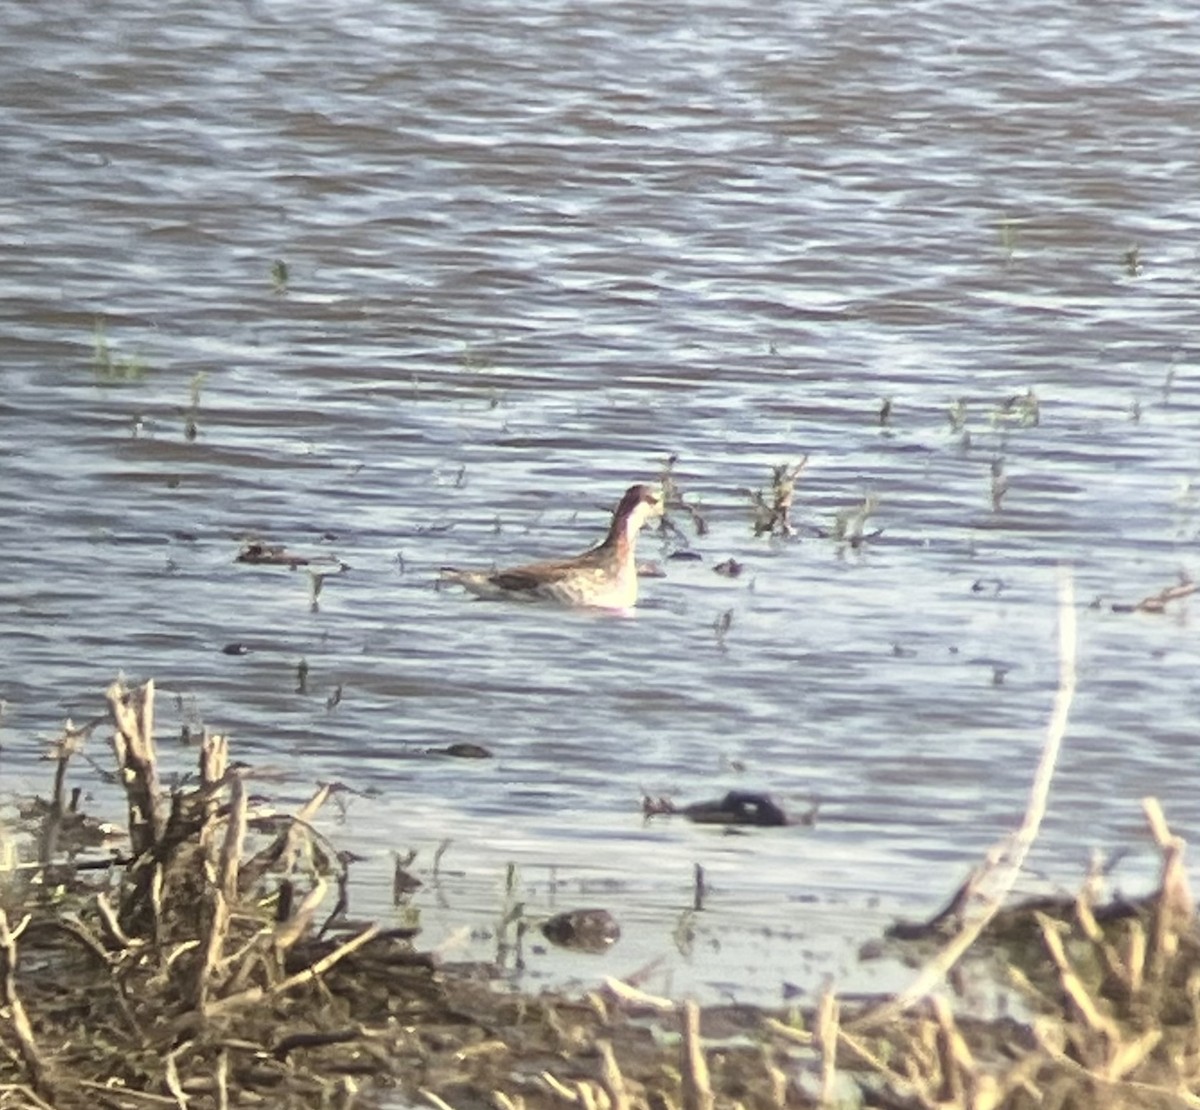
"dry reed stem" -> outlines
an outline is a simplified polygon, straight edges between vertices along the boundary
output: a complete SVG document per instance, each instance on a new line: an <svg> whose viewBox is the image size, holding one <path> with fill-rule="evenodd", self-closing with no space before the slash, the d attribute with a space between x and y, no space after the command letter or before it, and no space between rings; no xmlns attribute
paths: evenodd
<svg viewBox="0 0 1200 1110"><path fill-rule="evenodd" d="M174 1050L166 1054L165 1058L164 1081L170 1094L174 1097L180 1110L188 1110L188 1100L182 1088L176 1060L179 1053L189 1046L185 1042Z"/></svg>
<svg viewBox="0 0 1200 1110"><path fill-rule="evenodd" d="M103 933L110 943L117 947L124 948L132 947L134 942L119 924L116 911L103 890L96 893L96 901Z"/></svg>
<svg viewBox="0 0 1200 1110"><path fill-rule="evenodd" d="M1134 968L1128 965L1114 946L1109 943L1094 916L1090 900L1090 887L1086 884L1078 893L1075 900L1076 921L1100 958L1108 975L1124 986L1129 993L1133 993L1135 979L1140 981L1140 967Z"/></svg>
<svg viewBox="0 0 1200 1110"><path fill-rule="evenodd" d="M218 1110L228 1110L229 1106L228 1076L229 1070L229 1058L227 1049L222 1049L218 1057L214 1077L216 1085Z"/></svg>
<svg viewBox="0 0 1200 1110"><path fill-rule="evenodd" d="M231 786L231 800L226 835L219 858L217 878L220 890L227 904L231 907L237 899L239 870L248 824L248 801L243 780L239 777L234 777Z"/></svg>
<svg viewBox="0 0 1200 1110"><path fill-rule="evenodd" d="M689 999L682 1003L681 1012L683 1039L682 1048L683 1110L713 1110L714 1098L700 1034L699 1019L699 1008L694 1000Z"/></svg>
<svg viewBox="0 0 1200 1110"><path fill-rule="evenodd" d="M177 1106L176 1100L172 1097L138 1090L128 1086L119 1087L120 1098L124 1100L142 1101L158 1106ZM81 1079L77 1081L79 1087L99 1092L100 1096L97 1100L98 1105L106 1108L121 1105L113 1100L114 1090L112 1083L86 1079Z"/></svg>
<svg viewBox="0 0 1200 1110"><path fill-rule="evenodd" d="M772 1017L766 1017L764 1024L765 1028L791 1042L806 1047L810 1047L814 1044L815 1038L814 1034L808 1031L791 1026Z"/></svg>
<svg viewBox="0 0 1200 1110"><path fill-rule="evenodd" d="M1105 1069L1105 1078L1114 1081L1123 1080L1131 1071L1140 1066L1161 1041L1163 1037L1163 1030L1159 1028L1152 1028L1143 1033L1140 1037L1125 1044L1112 1054Z"/></svg>
<svg viewBox="0 0 1200 1110"><path fill-rule="evenodd" d="M1143 798L1143 809L1151 832L1162 855L1160 886L1153 914L1149 972L1154 982L1160 981L1170 958L1177 952L1180 930L1195 917L1194 905L1183 864L1184 841L1171 833L1159 802L1154 797Z"/></svg>
<svg viewBox="0 0 1200 1110"><path fill-rule="evenodd" d="M1125 952L1122 961L1128 977L1128 987L1131 993L1137 993L1143 988L1147 950L1146 934L1140 923L1135 920L1130 923Z"/></svg>
<svg viewBox="0 0 1200 1110"><path fill-rule="evenodd" d="M313 887L287 921L283 922L275 928L272 939L272 943L277 952L282 956L307 932L316 912L328 891L328 884L318 876Z"/></svg>
<svg viewBox="0 0 1200 1110"><path fill-rule="evenodd" d="M4 910L0 908L0 987L5 1007L8 1011L8 1022L17 1041L18 1053L29 1079L29 1085L38 1097L54 1104L56 1091L49 1079L46 1066L41 1056L24 1006L16 990L15 975L17 960L17 940L31 919L27 915L15 929L10 929L8 918Z"/></svg>
<svg viewBox="0 0 1200 1110"><path fill-rule="evenodd" d="M336 784L325 783L320 785L314 794L296 814L296 819L306 824L310 823L331 794Z"/></svg>
<svg viewBox="0 0 1200 1110"><path fill-rule="evenodd" d="M836 1071L838 1036L840 1026L839 1007L832 985L827 984L820 998L815 1023L815 1039L821 1055L821 1077L819 1101L823 1105L830 1105L833 1101L837 1075Z"/></svg>
<svg viewBox="0 0 1200 1110"><path fill-rule="evenodd" d="M420 1088L418 1092L435 1110L454 1110L456 1109L447 1102L434 1092L426 1088Z"/></svg>
<svg viewBox="0 0 1200 1110"><path fill-rule="evenodd" d="M606 1040L600 1040L595 1043L601 1058L601 1082L606 1090L613 1110L630 1110L630 1103L624 1079L617 1062L611 1043Z"/></svg>
<svg viewBox="0 0 1200 1110"><path fill-rule="evenodd" d="M1040 1047L1051 1060L1066 1072L1085 1083L1088 1087L1101 1086L1123 1101L1115 1103L1097 1103L1102 1106L1146 1105L1140 1101L1135 1103L1128 1099L1122 1099L1122 1095L1134 1095L1149 1096L1159 1100L1158 1105L1200 1110L1200 1098L1189 1090L1181 1083L1171 1087L1136 1081L1110 1079L1102 1074L1090 1069L1066 1053L1060 1045L1050 1043L1045 1034L1046 1030L1042 1023L1035 1023L1034 1030ZM1070 1105L1086 1105L1077 1102Z"/></svg>
<svg viewBox="0 0 1200 1110"><path fill-rule="evenodd" d="M208 1001L210 987L218 969L228 932L232 909L237 899L238 870L247 828L247 800L244 783L239 776L232 779L230 812L213 882L208 890L210 905L203 942L203 957L198 967L194 993L196 1008L203 1012Z"/></svg>
<svg viewBox="0 0 1200 1110"><path fill-rule="evenodd" d="M152 918L152 935L156 947L161 948L163 943L164 933L163 928L164 916L163 899L165 883L165 868L161 862L156 862L151 873L149 888L149 901Z"/></svg>
<svg viewBox="0 0 1200 1110"><path fill-rule="evenodd" d="M27 1084L0 1084L0 1094L15 1093L27 1100L30 1105L41 1110L55 1110L55 1107L41 1098Z"/></svg>
<svg viewBox="0 0 1200 1110"><path fill-rule="evenodd" d="M332 861L338 860L338 854L322 833L299 816L271 818L264 822L255 822L256 826L263 824L273 825L286 822L286 827L267 845L246 861L241 870L246 885L251 885L270 869L276 868L286 873L295 871L301 855L306 855L313 870L332 866ZM340 868L343 876L348 872L343 862Z"/></svg>
<svg viewBox="0 0 1200 1110"><path fill-rule="evenodd" d="M938 1095L938 1102L949 1102L953 1105L975 1105L974 1094L978 1087L979 1071L971 1052L957 1025L954 1016L946 999L936 995L932 1000L937 1029L937 1050L942 1080L942 1089Z"/></svg>
<svg viewBox="0 0 1200 1110"><path fill-rule="evenodd" d="M548 1071L543 1071L539 1077L542 1082L552 1093L568 1102L572 1103L576 1102L576 1094L574 1090L564 1084Z"/></svg>
<svg viewBox="0 0 1200 1110"><path fill-rule="evenodd" d="M948 972L974 943L1008 896L1040 828L1046 810L1048 795L1068 721L1076 684L1077 641L1073 575L1068 567L1062 566L1059 573L1059 679L1041 758L1032 783L1022 824L1000 849L997 866L998 876L979 917L965 926L939 953L924 965L914 981L900 994L860 1016L853 1023L855 1027L886 1023L927 995L934 986L943 981Z"/></svg>
<svg viewBox="0 0 1200 1110"><path fill-rule="evenodd" d="M876 1053L872 1051L858 1038L841 1027L838 1034L839 1043L868 1066L871 1070L897 1089L913 1088L914 1084L911 1078L898 1073ZM768 1026L801 1044L811 1044L813 1040L803 1041L803 1033L769 1019Z"/></svg>
<svg viewBox="0 0 1200 1110"><path fill-rule="evenodd" d="M199 758L199 768L201 787L204 794L203 813L203 826L206 830L219 810L220 804L216 789L227 773L229 749L227 736L220 734L207 734L203 737Z"/></svg>
<svg viewBox="0 0 1200 1110"><path fill-rule="evenodd" d="M199 754L199 769L201 786L206 789L215 787L222 782L228 768L228 738L222 734L210 734L206 733L203 738Z"/></svg>
<svg viewBox="0 0 1200 1110"><path fill-rule="evenodd" d="M660 996L652 995L613 977L606 976L603 980L604 988L618 1001L628 1005L647 1008L663 1014L675 1012L678 1008L675 1001Z"/></svg>
<svg viewBox="0 0 1200 1110"><path fill-rule="evenodd" d="M63 819L68 810L66 802L66 777L71 756L78 750L81 742L90 732L90 728L76 729L69 718L60 737L53 742L55 767L51 798L38 838L38 852L37 867L47 866L57 850Z"/></svg>
<svg viewBox="0 0 1200 1110"><path fill-rule="evenodd" d="M165 825L153 738L154 681L150 679L138 689L129 691L119 679L109 687L106 696L114 726L113 745L128 800L130 836L134 855L139 856L157 846L161 841Z"/></svg>
<svg viewBox="0 0 1200 1110"><path fill-rule="evenodd" d="M376 923L366 928L339 947L308 967L272 986L268 993L257 986L212 1002L207 1010L210 1015L223 1014L257 1002L267 994L274 996L282 994L297 986L314 981L339 962L375 938L383 929Z"/></svg>
<svg viewBox="0 0 1200 1110"><path fill-rule="evenodd" d="M1058 971L1060 984L1064 992L1068 996L1085 1025L1103 1038L1110 1052L1121 1043L1121 1031L1115 1021L1100 1010L1077 975L1067 955L1056 922L1039 912L1034 915L1047 948Z"/></svg>

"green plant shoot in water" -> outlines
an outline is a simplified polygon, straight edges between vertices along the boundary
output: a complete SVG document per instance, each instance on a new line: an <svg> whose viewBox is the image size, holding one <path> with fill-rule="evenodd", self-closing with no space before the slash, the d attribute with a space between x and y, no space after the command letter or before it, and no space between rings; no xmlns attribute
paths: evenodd
<svg viewBox="0 0 1200 1110"><path fill-rule="evenodd" d="M97 380L105 384L130 382L142 380L148 372L148 368L142 360L136 357L118 358L114 356L108 342L105 323L102 317L96 317L93 334L93 367Z"/></svg>

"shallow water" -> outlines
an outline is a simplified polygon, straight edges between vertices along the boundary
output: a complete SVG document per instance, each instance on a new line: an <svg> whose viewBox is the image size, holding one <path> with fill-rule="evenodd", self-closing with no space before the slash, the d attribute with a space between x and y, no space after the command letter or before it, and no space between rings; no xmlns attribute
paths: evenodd
<svg viewBox="0 0 1200 1110"><path fill-rule="evenodd" d="M357 790L335 835L361 853L356 911L388 914L393 851L416 847L425 940L470 957L495 952L508 863L528 912L596 902L614 910L626 935L605 959L579 961L527 945L521 982L579 982L652 964L650 988L768 1002L832 975L853 988L890 981L853 952L897 914L927 915L1021 814L1056 684L1056 566L1072 564L1080 607L1080 686L1044 829L1022 889L1075 885L1090 849L1138 848L1115 876L1137 888L1152 874L1137 799L1156 793L1182 835L1198 820L1190 765L1200 673L1188 602L1159 617L1111 612L1192 572L1200 515L1195 331L1200 29L1187 9L1138 2L1101 11L1024 2L988 11L949 1L823 5L483 3L377 5L60 5L51 13L0 2L0 368L0 510L3 786L15 794L45 786L40 737L97 711L114 672L159 680L164 732L197 721L232 734L240 757L287 769L286 798L333 777ZM626 484L655 477L673 453L680 487L709 524L690 563L647 534L641 552L664 567L631 619L490 606L433 587L437 568L572 553L596 539ZM818 825L729 836L677 820L642 823L642 793L692 802L733 788L768 790L796 813L819 801ZM806 454L791 542L753 536L749 492ZM239 544L251 536L346 562L311 608L308 574L235 565ZM856 550L831 537L836 518L873 496L876 538ZM464 739L488 745L496 758L473 763L422 754ZM707 876L706 910L689 916L695 863ZM732 555L747 569L732 581L711 568ZM96 367L97 321L102 321L109 362ZM993 504L993 463L1008 490ZM450 839L434 883L433 850Z"/></svg>

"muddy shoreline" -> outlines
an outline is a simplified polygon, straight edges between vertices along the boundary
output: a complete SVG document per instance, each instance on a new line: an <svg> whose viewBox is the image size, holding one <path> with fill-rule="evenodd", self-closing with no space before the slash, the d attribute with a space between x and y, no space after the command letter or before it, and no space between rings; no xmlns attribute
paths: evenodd
<svg viewBox="0 0 1200 1110"><path fill-rule="evenodd" d="M1162 857L1159 889L1137 902L1103 900L1098 876L1089 876L1076 897L991 907L980 917L994 869L983 863L932 920L899 927L882 944L907 946L930 984L894 997L841 1000L829 989L815 1007L776 1011L657 998L616 979L580 996L505 990L489 965L439 965L412 931L351 919L347 862L313 822L336 788L324 784L296 814L279 815L254 790L253 770L232 761L224 737L204 735L195 779L168 790L161 782L154 749L154 683L131 689L117 683L107 691L107 711L81 727L68 726L54 744L54 777L48 796L29 801L6 839L15 846L0 894L1 1106L430 1106L441 1110L594 1107L695 1110L830 1105L901 1107L1184 1106L1200 1102L1200 945L1179 842L1153 801L1146 804L1147 822ZM89 743L92 760L107 739L117 767L107 788L123 792L129 824L117 846L78 808L80 793L69 788L72 759ZM1025 1016L982 1019L954 997L955 970L968 961L987 968Z"/></svg>

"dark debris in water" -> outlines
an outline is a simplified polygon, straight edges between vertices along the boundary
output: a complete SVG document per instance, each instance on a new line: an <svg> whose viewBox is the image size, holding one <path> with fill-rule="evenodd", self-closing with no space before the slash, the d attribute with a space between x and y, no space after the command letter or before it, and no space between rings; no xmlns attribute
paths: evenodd
<svg viewBox="0 0 1200 1110"><path fill-rule="evenodd" d="M558 946L598 954L606 951L620 938L621 932L618 923L609 911L601 908L584 908L557 913L542 923L541 930L546 939Z"/></svg>
<svg viewBox="0 0 1200 1110"><path fill-rule="evenodd" d="M426 755L443 756L462 759L488 759L493 758L493 753L487 748L479 744L468 742L457 742L444 747L424 749Z"/></svg>
<svg viewBox="0 0 1200 1110"><path fill-rule="evenodd" d="M257 565L284 566L292 569L309 565L311 560L306 557L293 554L287 551L283 545L275 545L254 541L244 544L234 561L238 563Z"/></svg>
<svg viewBox="0 0 1200 1110"><path fill-rule="evenodd" d="M643 813L645 817L681 814L695 823L734 826L777 827L792 825L814 825L817 809L815 805L804 814L790 815L769 795L758 791L729 791L720 799L693 803L680 807L667 798L643 798Z"/></svg>
<svg viewBox="0 0 1200 1110"><path fill-rule="evenodd" d="M1185 574L1181 572L1179 583L1165 588L1134 603L1112 603L1111 608L1114 613L1129 613L1136 612L1163 613L1168 603L1189 596L1197 590L1197 585Z"/></svg>

